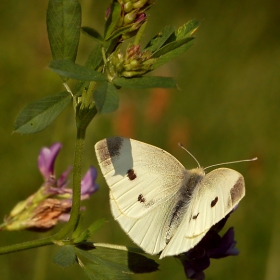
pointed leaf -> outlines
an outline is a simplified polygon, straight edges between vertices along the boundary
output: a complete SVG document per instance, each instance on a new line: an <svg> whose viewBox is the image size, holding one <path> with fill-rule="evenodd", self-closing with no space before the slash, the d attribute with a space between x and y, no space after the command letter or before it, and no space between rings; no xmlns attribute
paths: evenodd
<svg viewBox="0 0 280 280"><path fill-rule="evenodd" d="M195 20L191 20L180 27L171 34L168 39L164 44L163 46L164 46L173 42L182 40L192 36L197 29L200 23L199 21Z"/></svg>
<svg viewBox="0 0 280 280"><path fill-rule="evenodd" d="M82 27L82 32L87 35L89 36L98 42L102 44L104 39L103 38L99 33L99 32L94 29L90 27Z"/></svg>
<svg viewBox="0 0 280 280"><path fill-rule="evenodd" d="M142 77L132 78L115 78L113 81L115 85L126 88L136 88L140 89L145 88L173 88L177 87L177 85L174 79L170 77L147 76L146 76Z"/></svg>
<svg viewBox="0 0 280 280"><path fill-rule="evenodd" d="M164 46L154 53L153 52L152 58L157 58L165 54L169 53L174 50L175 50L184 45L188 43L194 39L193 37L186 37L188 38L184 38L184 39L172 42Z"/></svg>
<svg viewBox="0 0 280 280"><path fill-rule="evenodd" d="M176 40L180 40L184 38L192 36L195 31L196 31L200 24L200 22L199 21L194 19L186 23L182 26L176 30L175 34L176 38Z"/></svg>
<svg viewBox="0 0 280 280"><path fill-rule="evenodd" d="M101 219L97 220L90 225L90 227L83 232L78 235L76 233L76 229L75 231L72 235L72 238L74 238L74 243L79 243L85 241L92 235L100 229L103 225L105 221L105 219Z"/></svg>
<svg viewBox="0 0 280 280"><path fill-rule="evenodd" d="M176 58L182 54L192 46L194 42L193 37L191 40L177 48L172 51L169 52L165 54L160 56L153 65L153 69L155 69L161 66L162 65L167 63L167 62Z"/></svg>
<svg viewBox="0 0 280 280"><path fill-rule="evenodd" d="M94 92L94 98L96 105L97 108L100 113L110 113L116 110L118 107L119 100L115 86L111 83L105 82Z"/></svg>
<svg viewBox="0 0 280 280"><path fill-rule="evenodd" d="M68 59L75 62L79 42L81 21L81 8L80 4L78 0L49 0L47 12L47 27L49 40L53 58L54 60L59 59Z"/></svg>
<svg viewBox="0 0 280 280"><path fill-rule="evenodd" d="M53 260L53 262L65 268L66 267L70 266L76 263L77 259L75 251L73 247L74 246L67 245L62 247L61 247L54 257Z"/></svg>
<svg viewBox="0 0 280 280"><path fill-rule="evenodd" d="M103 218L101 219L99 219L93 222L88 229L91 235L92 235L96 232L104 225L105 221L105 219Z"/></svg>
<svg viewBox="0 0 280 280"><path fill-rule="evenodd" d="M147 51L155 52L156 51L165 43L174 31L174 27L172 26L166 26L163 30L148 43L144 50Z"/></svg>
<svg viewBox="0 0 280 280"><path fill-rule="evenodd" d="M121 16L121 5L116 1L115 1L111 4L110 8L111 10L110 15L106 22L105 26L105 30L104 34L105 40L108 40L109 37L116 27L119 20Z"/></svg>
<svg viewBox="0 0 280 280"><path fill-rule="evenodd" d="M129 31L132 25L133 24L122 27L119 28L114 31L109 35L108 36L106 39L107 40L111 40L116 38L125 33Z"/></svg>
<svg viewBox="0 0 280 280"><path fill-rule="evenodd" d="M62 93L55 94L45 97L26 106L20 113L15 122L14 127L14 131L20 133L24 134L28 134L38 132L44 129L53 122L56 118L65 108L70 102L72 98L68 92L60 92Z"/></svg>
<svg viewBox="0 0 280 280"><path fill-rule="evenodd" d="M74 243L76 244L86 241L90 235L90 233L88 229L85 230L85 231L81 233L78 237L73 240Z"/></svg>
<svg viewBox="0 0 280 280"><path fill-rule="evenodd" d="M87 81L106 81L107 79L105 75L99 72L90 69L80 65L76 64L75 63L68 60L64 60L63 59L59 60L54 60L50 62L49 68L54 72L62 76L78 80Z"/></svg>

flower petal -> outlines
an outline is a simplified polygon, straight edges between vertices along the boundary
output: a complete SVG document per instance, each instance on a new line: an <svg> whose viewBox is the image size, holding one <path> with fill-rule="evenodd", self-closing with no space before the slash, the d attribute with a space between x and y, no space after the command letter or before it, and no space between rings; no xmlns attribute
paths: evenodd
<svg viewBox="0 0 280 280"><path fill-rule="evenodd" d="M95 181L97 177L97 171L94 167L90 167L89 169L83 178L81 184L81 200L86 199L96 191L97 191L98 187L99 187L95 182Z"/></svg>
<svg viewBox="0 0 280 280"><path fill-rule="evenodd" d="M42 174L46 181L52 176L54 176L54 166L55 160L59 152L62 147L62 144L60 143L54 143L50 148L44 147L42 148L38 157L38 167L40 171L41 175Z"/></svg>
<svg viewBox="0 0 280 280"><path fill-rule="evenodd" d="M68 222L70 218L70 213L63 213L65 214L61 214L58 218L59 221L62 222Z"/></svg>
<svg viewBox="0 0 280 280"><path fill-rule="evenodd" d="M217 259L225 257L232 255L238 255L239 253L238 249L236 247L235 249L236 241L234 241L234 228L232 227L228 229L228 230L223 236L221 239L221 243L220 243L219 247L209 251L208 253L209 257Z"/></svg>
<svg viewBox="0 0 280 280"><path fill-rule="evenodd" d="M68 180L67 179L69 178L67 178L70 172L72 171L73 167L71 166L69 166L66 171L63 172L57 181L57 187L60 188L66 188L67 184L68 184Z"/></svg>

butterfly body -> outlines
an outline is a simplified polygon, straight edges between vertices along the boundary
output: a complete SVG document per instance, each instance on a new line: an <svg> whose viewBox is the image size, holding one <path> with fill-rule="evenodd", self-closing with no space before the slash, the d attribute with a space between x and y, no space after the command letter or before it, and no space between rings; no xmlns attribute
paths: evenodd
<svg viewBox="0 0 280 280"><path fill-rule="evenodd" d="M179 254L192 248L199 242L211 227L222 219L235 207L245 194L245 186L243 176L234 170L226 168L218 168L206 174L202 168L186 169L179 161L166 151L151 145L131 139L119 137L113 137L99 141L95 146L97 158L103 174L110 189L110 203L113 216L135 243L148 253L153 254L161 253L161 257Z"/></svg>

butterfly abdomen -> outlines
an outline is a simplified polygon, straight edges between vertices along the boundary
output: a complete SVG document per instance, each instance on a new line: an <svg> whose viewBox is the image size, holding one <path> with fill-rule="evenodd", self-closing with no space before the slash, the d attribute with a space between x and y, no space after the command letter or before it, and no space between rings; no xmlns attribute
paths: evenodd
<svg viewBox="0 0 280 280"><path fill-rule="evenodd" d="M171 212L170 220L168 224L168 227L166 235L166 244L167 244L175 233L183 218L185 213L186 213L188 206L193 194L196 187L203 178L204 177L204 173L203 169L193 169L195 170L188 171L186 172L186 176L185 183L182 185L177 194L176 203L173 208ZM198 214L196 217L197 218Z"/></svg>

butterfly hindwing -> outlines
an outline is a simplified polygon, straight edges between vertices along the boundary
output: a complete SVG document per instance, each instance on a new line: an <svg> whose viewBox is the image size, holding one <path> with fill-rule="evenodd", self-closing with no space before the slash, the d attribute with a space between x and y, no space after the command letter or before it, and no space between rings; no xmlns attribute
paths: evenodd
<svg viewBox="0 0 280 280"><path fill-rule="evenodd" d="M168 219L170 214L168 210L174 202L168 201L170 202L160 204L147 213L141 217L137 219L128 217L122 213L118 207L118 205L110 194L110 200L111 210L114 217L119 223L123 230L129 235L132 240L146 252L152 254L156 254L163 250L166 245L166 228L164 225Z"/></svg>

